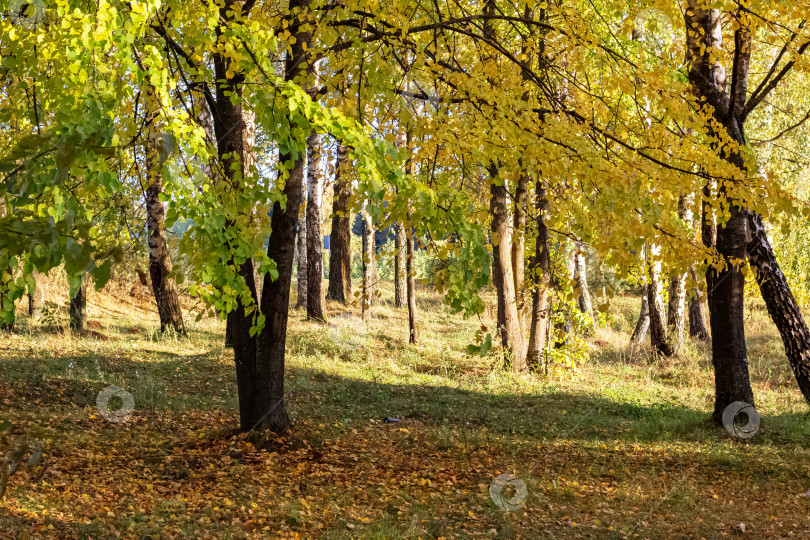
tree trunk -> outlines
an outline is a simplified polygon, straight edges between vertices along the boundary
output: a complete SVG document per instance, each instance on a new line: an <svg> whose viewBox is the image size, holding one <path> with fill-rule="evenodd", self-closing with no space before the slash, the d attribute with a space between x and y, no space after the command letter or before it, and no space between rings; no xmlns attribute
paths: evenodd
<svg viewBox="0 0 810 540"><path fill-rule="evenodd" d="M158 128L159 120L156 98L152 86L147 84L146 93L147 124L146 161L145 205L146 206L149 253L149 272L160 321L161 332L165 332L170 327L181 336L186 334L175 278L171 277L172 264L165 233L165 212L164 205L160 198L162 191L162 171L163 163L157 150L161 143Z"/></svg>
<svg viewBox="0 0 810 540"><path fill-rule="evenodd" d="M307 248L306 211L304 207L306 202L306 193L304 193L302 199L302 207L299 212L296 224L297 234L296 248L297 250L297 299L296 308L306 308L307 304L307 289L308 285L307 258ZM306 190L306 184L303 189Z"/></svg>
<svg viewBox="0 0 810 540"><path fill-rule="evenodd" d="M524 338L519 322L519 314L515 295L513 271L511 263L511 235L507 204L507 190L502 180L498 180L496 166L491 166L489 171L491 176L490 193L491 230L493 241L493 280L496 288L497 302L497 324L504 353L511 362L513 371L522 372L527 368Z"/></svg>
<svg viewBox="0 0 810 540"><path fill-rule="evenodd" d="M726 264L725 268L719 271L711 265L708 269L706 276L707 282L716 393L715 408L712 416L717 423L721 423L723 410L733 401L744 401L753 405L753 393L750 384L744 329L744 296L745 278L740 268L731 264L730 260L744 260L746 256L746 240L745 219L742 209L734 204L731 208L731 217L725 224L717 226L717 250L722 256Z"/></svg>
<svg viewBox="0 0 810 540"><path fill-rule="evenodd" d="M419 343L420 339L417 311L415 287L415 276L414 259L415 245L413 231L410 218L410 211L407 212L408 221L405 225L406 229L406 263L407 285L407 295L409 326L409 343L415 345Z"/></svg>
<svg viewBox="0 0 810 540"><path fill-rule="evenodd" d="M637 324L631 337L631 343L642 343L646 335L650 325L649 302L649 285L645 283L641 287L640 293L641 295L641 305L639 318Z"/></svg>
<svg viewBox="0 0 810 540"><path fill-rule="evenodd" d="M29 314L33 320L37 320L41 318L44 305L44 294L42 281L44 276L41 272L34 270L31 275L35 287L33 292L29 291L28 296Z"/></svg>
<svg viewBox="0 0 810 540"><path fill-rule="evenodd" d="M689 332L690 338L702 341L707 341L709 337L703 305L703 295L700 290L699 287L695 286L689 299ZM706 223L704 214L708 213L708 187L704 187L704 192L705 200L700 203L699 213L697 211L698 218L693 218L692 225L700 239L705 234L708 234L707 238L711 239L709 245L714 245L713 234L714 228ZM692 279L697 283L698 279L696 265L692 265L690 271ZM711 227L707 233L702 230L707 227Z"/></svg>
<svg viewBox="0 0 810 540"><path fill-rule="evenodd" d="M525 272L525 235L527 216L527 194L529 178L527 174L520 174L516 186L513 213L513 230L511 250L511 257L514 285L521 336L525 337L526 333L524 278Z"/></svg>
<svg viewBox="0 0 810 540"><path fill-rule="evenodd" d="M721 268L709 267L706 274L715 378L715 405L712 417L716 423L721 424L723 410L733 401L744 401L754 406L753 393L750 384L744 328L744 276L736 263L746 259L746 217L744 211L732 201L728 201L728 221L717 225L715 249L721 258ZM715 51L722 49L722 17L719 9L698 9L699 0L688 0L685 21L687 32L687 60L689 64L689 79L693 93L700 99L701 107L709 107L715 121L725 129L728 137L745 146L744 121L747 114L744 110L747 98L748 71L751 51L751 32L743 23L736 29L733 70L730 90L726 85L726 75ZM729 146L716 141L716 150L719 156L742 171L746 170L744 158ZM725 184L720 183L717 196L721 200L727 200ZM708 223L703 223L703 240L708 246L711 239L707 236ZM709 135L716 134L716 127L708 124L705 128Z"/></svg>
<svg viewBox="0 0 810 540"><path fill-rule="evenodd" d="M706 327L704 310L702 300L702 295L698 287L694 287L689 302L689 334L691 338L701 341L706 341L709 339L708 330ZM692 279L697 281L697 275L694 265L691 269Z"/></svg>
<svg viewBox="0 0 810 540"><path fill-rule="evenodd" d="M747 246L748 259L755 272L757 282L771 318L778 329L782 338L786 354L803 396L810 404L810 332L785 277L778 264L764 228L761 216L749 212L747 217L750 236Z"/></svg>
<svg viewBox="0 0 810 540"><path fill-rule="evenodd" d="M588 286L587 275L587 263L584 243L578 241L575 246L575 285L579 292L579 308L581 312L587 314L593 321L593 309Z"/></svg>
<svg viewBox="0 0 810 540"><path fill-rule="evenodd" d="M647 264L648 272L648 307L649 311L651 344L655 351L664 356L671 356L673 353L672 347L668 340L666 322L662 294L662 289L660 279L660 272L661 262L653 259L653 257L656 253L656 248L648 248Z"/></svg>
<svg viewBox="0 0 810 540"><path fill-rule="evenodd" d="M347 169L347 147L339 143L337 150L337 157L335 171L332 227L330 239L330 250L329 283L326 298L346 304L351 297L351 214L349 210L349 204L351 196L351 184Z"/></svg>
<svg viewBox="0 0 810 540"><path fill-rule="evenodd" d="M264 318L264 327L260 333L251 335L254 314L246 314L245 306L238 306L232 318L234 353L236 367L241 429L246 431L264 427L279 433L289 428L290 422L284 403L285 352L292 271L297 223L304 195L304 160L299 157L294 162L282 190L287 202L284 210L277 201L273 207L267 256L276 263L278 277L274 282L269 273L264 275L260 311ZM233 96L240 97L244 74L229 70L233 63L223 55L214 53L213 59L217 88L217 110L214 114L218 151L225 172L233 182L235 178L234 167L244 166L244 151L241 130L233 130L243 121L239 106L232 103ZM292 81L298 79L307 63L307 56L311 35L306 28L311 27L311 17L306 0L290 0L289 31L294 38L285 62L285 80ZM255 302L257 300L253 261L249 259L239 266L239 271ZM233 0L227 0L220 10L220 16L227 19L233 16ZM292 161L293 156L281 154L278 159L282 163Z"/></svg>
<svg viewBox="0 0 810 540"><path fill-rule="evenodd" d="M682 274L671 277L669 282L667 316L667 334L672 352L672 355L678 355L683 344L685 321L686 274Z"/></svg>
<svg viewBox="0 0 810 540"><path fill-rule="evenodd" d="M375 261L375 248L374 228L371 216L364 207L361 212L363 228L362 237L363 267L363 297L362 312L364 320L367 320L370 314L370 309L373 304L373 299L375 292L374 263Z"/></svg>
<svg viewBox="0 0 810 540"><path fill-rule="evenodd" d="M672 355L677 356L682 348L684 335L685 321L686 273L681 273L683 274L671 276L669 281L668 292L667 321L667 335L672 351ZM687 205L690 204L685 196L680 196L678 202L678 214L680 219L685 220L687 212Z"/></svg>
<svg viewBox="0 0 810 540"><path fill-rule="evenodd" d="M537 215L536 222L537 234L534 257L531 262L531 276L534 283L532 294L532 305L530 329L527 350L527 365L535 367L545 363L545 352L548 336L549 319L548 306L548 295L550 283L550 259L548 245L548 230L545 224L545 215L548 211L548 203L542 182L538 181L536 185L536 198L535 207Z"/></svg>
<svg viewBox="0 0 810 540"><path fill-rule="evenodd" d="M75 331L83 331L86 326L86 322L87 318L86 313L86 292L86 278L82 276L80 286L75 296L70 299L69 308L70 328Z"/></svg>
<svg viewBox="0 0 810 540"><path fill-rule="evenodd" d="M244 107L240 102L237 109L241 122L241 150L242 172L243 178L247 178L251 174L255 165L255 112ZM233 348L233 331L231 325L231 320L233 311L226 316L225 343L225 348ZM253 279L256 289L256 296L255 300L258 305L261 292L257 268L257 263L253 260ZM255 218L255 209L252 213ZM214 170L212 164L210 171ZM203 126L205 129L205 122Z"/></svg>
<svg viewBox="0 0 810 540"><path fill-rule="evenodd" d="M395 224L395 251L394 264L395 274L394 279L395 293L394 304L397 309L406 306L406 291L407 289L405 263L406 256L405 252L407 239L402 221Z"/></svg>
<svg viewBox="0 0 810 540"><path fill-rule="evenodd" d="M321 321L325 321L323 302L324 298L323 287L323 240L321 232L322 185L321 162L321 137L314 129L309 136L307 149L308 167L307 171L308 181L308 199L306 208L307 262L307 318Z"/></svg>

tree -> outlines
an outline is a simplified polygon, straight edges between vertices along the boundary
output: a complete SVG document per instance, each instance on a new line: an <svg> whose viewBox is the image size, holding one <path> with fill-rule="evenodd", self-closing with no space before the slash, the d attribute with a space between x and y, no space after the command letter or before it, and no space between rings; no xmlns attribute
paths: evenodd
<svg viewBox="0 0 810 540"><path fill-rule="evenodd" d="M40 271L33 270L31 277L34 286L34 290L28 292L28 300L29 314L33 320L37 320L41 318L44 305L44 301L43 280L44 276Z"/></svg>
<svg viewBox="0 0 810 540"><path fill-rule="evenodd" d="M748 371L744 329L744 277L739 263L747 258L757 272L757 280L770 314L779 329L795 375L806 398L810 401L810 353L807 329L779 267L757 215L744 208L727 192L738 183L744 182L744 178L736 178L731 182L725 181L716 187L717 197L729 198L728 217L724 223L718 223L714 239L704 216L703 243L715 242L715 248L722 258L720 268L710 266L706 275L715 372L716 397L713 418L719 424L724 408L735 400L754 404ZM722 49L721 11L704 9L694 0L690 0L685 15L686 26L690 31L687 39L690 83L696 96L703 105L697 106L705 117L706 132L715 139L714 148L718 155L744 175L748 171L744 154L746 142L745 118L767 95L793 66L794 60L781 70L771 69L752 95L748 96L748 82L752 47L752 15L744 9L738 9L732 14L736 25L731 86L727 89L724 68L710 51ZM710 119L721 125L722 133L711 126ZM808 44L804 42L797 54L803 53Z"/></svg>
<svg viewBox="0 0 810 540"><path fill-rule="evenodd" d="M172 263L166 238L164 205L161 199L162 189L163 163L173 150L171 139L158 132L159 118L157 103L153 88L147 84L144 90L145 100L147 131L145 145L145 157L146 181L144 187L147 221L149 253L149 272L160 319L161 333L171 326L177 334L185 335L185 328L175 280L172 276Z"/></svg>
<svg viewBox="0 0 810 540"><path fill-rule="evenodd" d="M527 219L528 191L529 174L520 174L516 182L513 209L513 227L511 260L519 323L521 335L526 336L525 299L524 285L525 277L525 258L526 244L525 235Z"/></svg>
<svg viewBox="0 0 810 540"><path fill-rule="evenodd" d="M761 216L757 215L748 215L748 223L751 239L747 245L748 258L755 270L755 276L770 316L776 325L782 338L786 353L800 388L806 400L810 403L810 333L804 320L803 315L778 264L765 232Z"/></svg>
<svg viewBox="0 0 810 540"><path fill-rule="evenodd" d="M593 321L593 311L587 279L587 263L585 247L583 242L576 242L572 256L574 260L575 273L574 271L575 287L578 291L578 301L580 311L588 316Z"/></svg>
<svg viewBox="0 0 810 540"><path fill-rule="evenodd" d="M411 225L411 216L409 211L406 223L406 263L407 285L407 294L409 329L409 343L415 345L419 343L420 339L416 299L415 271L414 262L415 244L413 231Z"/></svg>
<svg viewBox="0 0 810 540"><path fill-rule="evenodd" d="M647 307L649 311L649 328L652 346L656 352L664 356L672 356L673 350L667 335L666 316L664 310L660 277L661 261L654 258L658 252L657 247L647 247L646 267L648 272L647 295Z"/></svg>
<svg viewBox="0 0 810 540"><path fill-rule="evenodd" d="M686 272L676 272L675 275L670 276L668 288L667 321L667 335L671 350L672 356L678 356L683 343L685 326ZM684 196L680 196L678 200L678 214L680 219L685 219L688 202Z"/></svg>
<svg viewBox="0 0 810 540"><path fill-rule="evenodd" d="M517 308L516 294L514 288L513 269L511 263L511 233L508 219L507 202L507 192L503 179L497 178L497 170L494 165L490 167L490 191L491 195L490 204L493 259L493 281L495 285L497 298L497 325L504 353L508 356L514 371L518 372L526 370L526 360L524 338L519 321L520 314Z"/></svg>
<svg viewBox="0 0 810 540"><path fill-rule="evenodd" d="M406 293L407 289L405 264L406 262L406 244L407 240L405 231L401 222L396 222L394 228L394 236L395 245L394 262L394 282L395 290L394 307L399 308L406 306Z"/></svg>
<svg viewBox="0 0 810 540"><path fill-rule="evenodd" d="M296 307L307 308L308 272L307 264L308 260L307 239L307 216L305 208L307 197L305 192L303 199L302 207L296 224L297 238L296 244L298 272L297 287L297 300ZM306 191L306 184L303 189Z"/></svg>
<svg viewBox="0 0 810 540"><path fill-rule="evenodd" d="M631 343L642 343L650 326L649 296L649 285L645 282L640 289L641 303L640 314L636 325L631 337Z"/></svg>
<svg viewBox="0 0 810 540"><path fill-rule="evenodd" d="M705 315L703 305L703 295L700 290L699 286L695 285L690 292L688 302L689 332L690 338L700 341L707 341L709 337L708 329L706 328ZM703 202L699 207L697 212L693 213L698 217L693 218L691 223L692 227L697 233L698 240L702 241L702 235L701 218L706 205ZM696 265L692 265L689 269L692 281L696 284L698 283L698 278ZM713 241L710 241L710 245L713 245Z"/></svg>
<svg viewBox="0 0 810 540"><path fill-rule="evenodd" d="M308 198L306 206L306 244L307 260L306 265L307 287L306 300L307 318L321 321L325 320L323 301L323 257L322 252L323 240L321 232L322 181L321 164L321 136L313 129L307 141L307 182Z"/></svg>
<svg viewBox="0 0 810 540"><path fill-rule="evenodd" d="M76 287L71 286L71 296L69 304L69 308L70 328L75 331L82 331L85 329L87 320L86 305L87 301L86 278L82 275L74 279Z"/></svg>
<svg viewBox="0 0 810 540"><path fill-rule="evenodd" d="M420 341L420 334L416 298L416 274L414 261L415 247L414 230L410 202L407 197L403 199L406 205L406 212L405 219L400 222L405 231L405 258L406 292L408 311L409 344L417 345ZM406 129L405 144L406 157L404 165L404 172L407 177L413 174L412 130Z"/></svg>
<svg viewBox="0 0 810 540"><path fill-rule="evenodd" d="M701 341L707 341L709 338L708 330L705 323L705 317L702 299L702 294L698 287L693 287L689 300L689 337ZM693 275L693 279L697 279L692 269Z"/></svg>
<svg viewBox="0 0 810 540"><path fill-rule="evenodd" d="M512 240L508 212L506 178L499 176L497 164L494 160L487 165L490 187L490 205L492 248L492 274L497 296L497 312L496 323L504 353L511 363L513 371L520 372L527 368L526 357L525 338L520 318L515 287L514 269L512 265ZM489 42L495 42L497 38L492 21L487 17L494 17L497 11L495 0L487 0L483 6L484 21L482 31L484 38ZM485 52L485 61L491 68L495 68L495 60L491 51ZM494 85L494 81L490 78L489 83Z"/></svg>
<svg viewBox="0 0 810 540"><path fill-rule="evenodd" d="M374 299L376 292L375 266L376 260L376 245L374 225L370 214L365 208L361 211L362 227L362 255L363 259L362 264L363 274L362 295L362 308L363 318L367 320L370 315L370 308L374 303Z"/></svg>
<svg viewBox="0 0 810 540"><path fill-rule="evenodd" d="M548 342L549 320L549 305L548 301L551 271L548 236L548 230L545 224L545 216L548 212L548 202L542 182L537 181L535 190L536 194L534 206L536 214L536 229L535 252L531 261L532 291L532 304L529 339L527 349L527 363L531 366L537 366L545 362L545 350Z"/></svg>
<svg viewBox="0 0 810 540"><path fill-rule="evenodd" d="M326 298L346 304L351 297L351 214L349 210L349 203L351 196L351 184L348 174L348 148L342 144L338 144L335 171L332 225L330 240L330 250L329 283Z"/></svg>

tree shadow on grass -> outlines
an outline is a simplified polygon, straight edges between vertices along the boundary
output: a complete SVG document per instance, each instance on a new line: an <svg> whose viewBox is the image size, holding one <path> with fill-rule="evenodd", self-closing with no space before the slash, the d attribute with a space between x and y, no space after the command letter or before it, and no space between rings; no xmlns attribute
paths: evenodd
<svg viewBox="0 0 810 540"><path fill-rule="evenodd" d="M470 430L483 430L537 440L564 439L593 442L620 440L636 442L721 441L729 438L725 431L707 422L710 411L693 409L673 402L653 403L632 402L591 393L562 391L549 387L537 387L535 392L510 392L499 389L490 392L423 383L421 379L411 384L348 377L308 366L304 367L288 367L287 388L287 407L293 418L303 420L323 418L354 422L380 421L388 417L414 420L428 426L461 426ZM235 378L232 366L212 352L190 355L153 351L163 357L157 362L136 362L130 359L98 357L102 369L99 375L89 357L60 357L34 363L22 354L0 358L0 381L12 390L9 406L29 406L31 397L43 401L50 407L71 406L92 406L99 390L108 384L118 384L132 391L137 403L149 404L149 409L179 412L184 409L203 411L235 402ZM763 417L761 433L747 444L757 445L770 442L789 443L805 448L810 447L810 416L805 411ZM116 367L115 372L104 369L108 364ZM324 357L323 364L327 368L329 360Z"/></svg>

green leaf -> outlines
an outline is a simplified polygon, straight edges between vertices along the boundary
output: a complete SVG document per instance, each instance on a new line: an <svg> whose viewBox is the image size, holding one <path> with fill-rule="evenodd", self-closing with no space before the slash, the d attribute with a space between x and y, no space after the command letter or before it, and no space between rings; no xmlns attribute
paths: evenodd
<svg viewBox="0 0 810 540"><path fill-rule="evenodd" d="M95 267L91 273L94 279L96 290L101 290L109 280L111 275L112 261L111 259L107 259L104 263Z"/></svg>

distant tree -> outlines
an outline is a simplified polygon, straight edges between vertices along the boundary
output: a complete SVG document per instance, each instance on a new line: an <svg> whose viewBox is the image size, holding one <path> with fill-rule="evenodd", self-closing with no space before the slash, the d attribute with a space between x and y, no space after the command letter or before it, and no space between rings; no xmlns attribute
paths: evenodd
<svg viewBox="0 0 810 540"><path fill-rule="evenodd" d="M634 330L631 336L631 343L639 343L643 342L649 328L650 324L649 299L648 293L649 286L646 282L640 287L641 305L640 312L638 320Z"/></svg>
<svg viewBox="0 0 810 540"><path fill-rule="evenodd" d="M349 175L348 148L344 145L338 143L335 171L332 224L330 239L329 283L326 298L346 304L351 297L351 215L349 205L351 194L351 183Z"/></svg>
<svg viewBox="0 0 810 540"><path fill-rule="evenodd" d="M164 204L161 199L163 180L163 163L174 149L169 147L171 143L158 132L160 121L155 93L151 85L147 83L144 88L147 131L145 145L146 162L145 167L146 176L144 187L147 221L149 253L149 272L160 321L161 333L170 327L183 336L186 332L175 279L171 275L173 267L165 233L165 213Z"/></svg>
<svg viewBox="0 0 810 540"><path fill-rule="evenodd" d="M394 282L395 288L394 303L395 307L400 308L406 306L407 279L405 265L406 267L406 245L407 239L404 228L400 221L395 224Z"/></svg>
<svg viewBox="0 0 810 540"><path fill-rule="evenodd" d="M82 331L85 329L87 320L87 278L83 275L77 278L79 283L77 289L70 299L69 308L70 328L75 331Z"/></svg>
<svg viewBox="0 0 810 540"><path fill-rule="evenodd" d="M31 275L31 279L34 285L34 290L28 292L28 300L29 314L33 320L37 320L41 318L44 305L44 293L43 289L44 285L44 274L36 270L34 270Z"/></svg>

